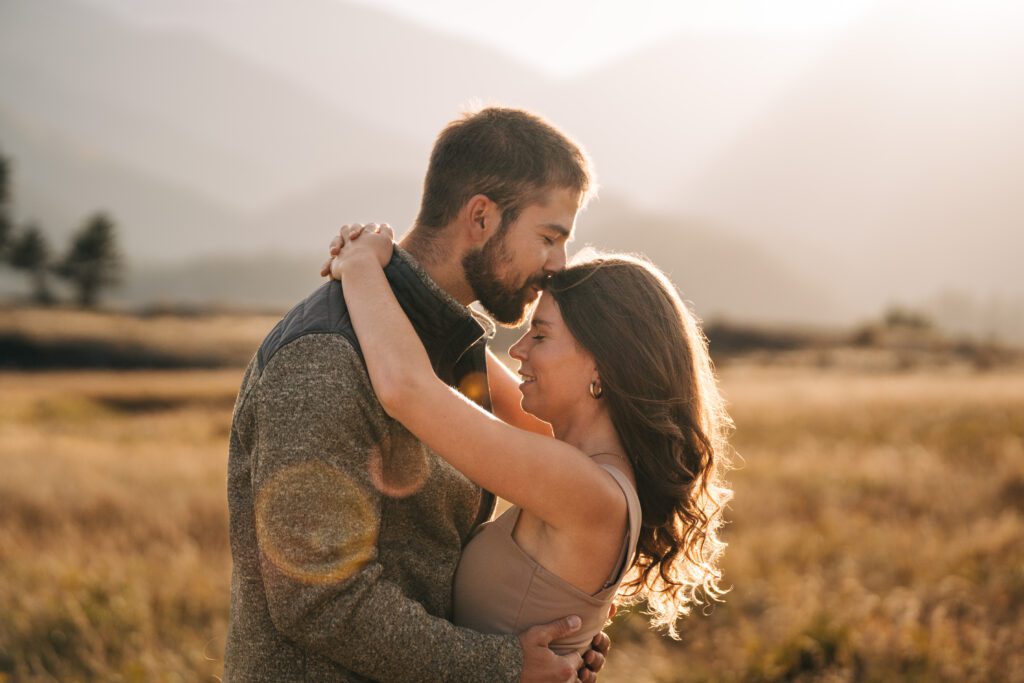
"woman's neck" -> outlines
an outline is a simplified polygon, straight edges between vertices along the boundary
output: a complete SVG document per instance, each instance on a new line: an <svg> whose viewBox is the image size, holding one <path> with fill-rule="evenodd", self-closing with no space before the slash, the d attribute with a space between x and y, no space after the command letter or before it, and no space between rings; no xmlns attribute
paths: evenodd
<svg viewBox="0 0 1024 683"><path fill-rule="evenodd" d="M621 441L606 411L599 411L587 416L583 416L552 422L552 426L555 437L577 448L588 455L599 453L612 453L625 456Z"/></svg>

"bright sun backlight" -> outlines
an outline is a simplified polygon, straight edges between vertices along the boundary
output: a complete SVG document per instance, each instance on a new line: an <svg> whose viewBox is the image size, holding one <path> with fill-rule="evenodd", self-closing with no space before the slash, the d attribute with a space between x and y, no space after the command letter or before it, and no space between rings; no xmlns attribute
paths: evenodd
<svg viewBox="0 0 1024 683"><path fill-rule="evenodd" d="M514 4L460 0L436 0L426 3L415 0L358 0L361 4L391 11L421 24L463 36L498 49L555 77L575 75L657 41L687 31L706 31L811 35L842 29L858 19L874 4L874 0L641 0L626 2L618 0L522 0Z"/></svg>

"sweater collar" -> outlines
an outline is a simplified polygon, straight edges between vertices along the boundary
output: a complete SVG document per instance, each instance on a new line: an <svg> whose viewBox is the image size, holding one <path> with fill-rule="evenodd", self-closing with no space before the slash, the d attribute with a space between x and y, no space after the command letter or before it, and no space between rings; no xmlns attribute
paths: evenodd
<svg viewBox="0 0 1024 683"><path fill-rule="evenodd" d="M435 371L444 381L449 381L455 364L466 350L482 339L494 337L494 324L488 317L461 304L439 286L423 269L411 254L396 245L391 260L385 269L385 273L400 304L416 330L427 351Z"/></svg>

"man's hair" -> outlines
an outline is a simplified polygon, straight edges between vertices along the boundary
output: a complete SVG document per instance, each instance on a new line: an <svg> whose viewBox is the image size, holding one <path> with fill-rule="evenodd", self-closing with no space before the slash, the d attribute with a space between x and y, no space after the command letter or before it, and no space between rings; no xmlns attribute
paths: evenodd
<svg viewBox="0 0 1024 683"><path fill-rule="evenodd" d="M552 189L568 189L580 192L582 207L590 197L593 174L589 160L582 149L554 126L540 117L520 109L489 107L451 122L438 136L433 149L424 183L422 202L416 225L425 228L440 228L451 222L470 198L478 194L485 195L497 204L502 212L502 227L509 226L526 206L543 200L546 192Z"/></svg>

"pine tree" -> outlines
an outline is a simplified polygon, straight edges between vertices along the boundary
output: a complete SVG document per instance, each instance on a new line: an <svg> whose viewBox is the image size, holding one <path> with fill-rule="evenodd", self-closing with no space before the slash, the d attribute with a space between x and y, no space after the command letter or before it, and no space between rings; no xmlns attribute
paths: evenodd
<svg viewBox="0 0 1024 683"><path fill-rule="evenodd" d="M69 251L56 269L58 275L73 284L77 290L79 304L84 307L96 307L101 289L119 284L122 265L121 257L116 244L115 225L110 216L100 211L88 219L80 230L72 237Z"/></svg>
<svg viewBox="0 0 1024 683"><path fill-rule="evenodd" d="M28 224L13 240L10 245L9 262L13 268L27 272L32 282L34 301L41 304L49 304L55 300L49 287L48 277L50 256L50 248L45 236L36 224Z"/></svg>
<svg viewBox="0 0 1024 683"><path fill-rule="evenodd" d="M12 237L13 225L10 216L10 161L0 153L0 260L5 259Z"/></svg>

